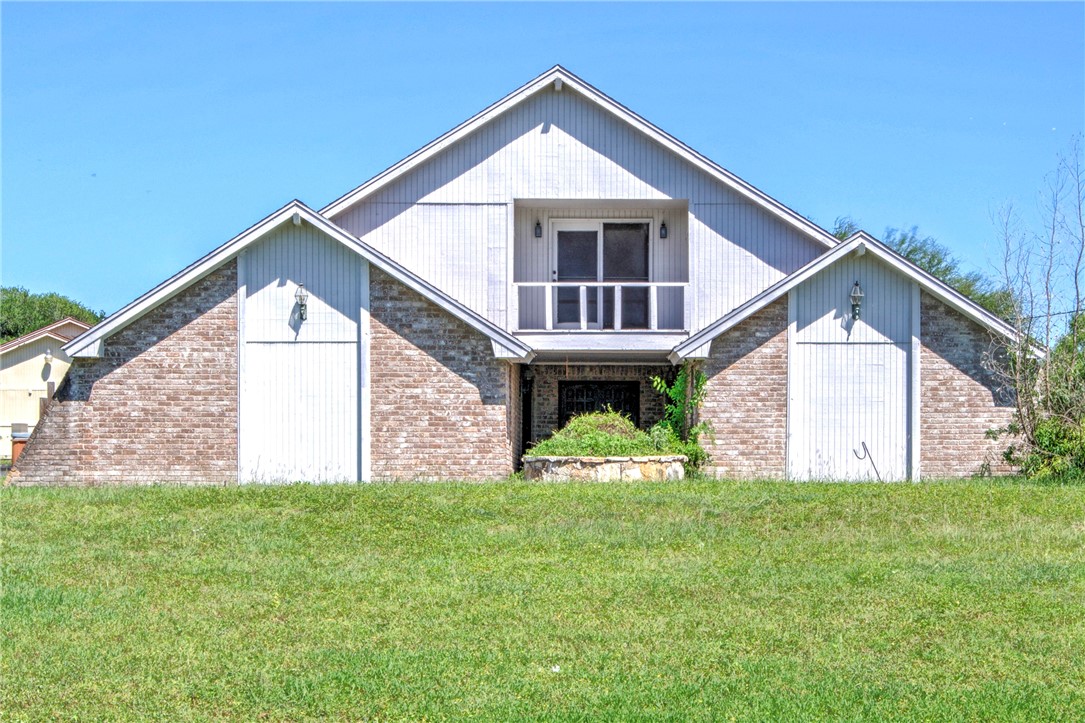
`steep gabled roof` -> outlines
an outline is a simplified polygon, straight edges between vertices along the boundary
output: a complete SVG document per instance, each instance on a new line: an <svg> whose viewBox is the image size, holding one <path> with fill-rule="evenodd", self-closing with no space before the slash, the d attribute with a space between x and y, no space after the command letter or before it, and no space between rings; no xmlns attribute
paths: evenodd
<svg viewBox="0 0 1085 723"><path fill-rule="evenodd" d="M768 212L827 247L837 246L838 240L825 230L725 169L600 91L560 65L555 66L420 149L321 209L321 214L331 218L383 188L551 84L561 83L628 124L740 195L761 206Z"/></svg>
<svg viewBox="0 0 1085 723"><path fill-rule="evenodd" d="M76 326L82 331L88 330L91 325L69 316L10 341L0 346L0 353L4 353L46 337L51 338L63 344L73 338L70 334L62 333L62 329L67 326Z"/></svg>
<svg viewBox="0 0 1085 723"><path fill-rule="evenodd" d="M960 313L1002 337L1015 340L1019 338L1017 330L945 283L921 269L864 231L859 231L840 244L776 283L676 346L669 357L673 363L678 363L683 359L702 355L705 347L722 334L788 293L792 289L855 251L870 253L916 283L925 291Z"/></svg>
<svg viewBox="0 0 1085 723"><path fill-rule="evenodd" d="M373 265L490 338L499 356L528 360L534 355L530 347L493 323L378 251L334 224L301 202L294 200L135 300L64 346L65 352L72 356L99 356L105 339L119 331L232 259L245 248L261 239L284 223L291 222L298 224L305 222L357 253Z"/></svg>

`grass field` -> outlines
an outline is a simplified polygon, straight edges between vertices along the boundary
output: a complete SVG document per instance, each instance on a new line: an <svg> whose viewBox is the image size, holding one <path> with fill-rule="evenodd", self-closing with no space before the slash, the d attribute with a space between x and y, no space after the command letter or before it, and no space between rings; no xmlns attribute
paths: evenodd
<svg viewBox="0 0 1085 723"><path fill-rule="evenodd" d="M1008 482L876 485L697 482L654 484L451 484L58 490L2 489L2 710L5 719L379 719L722 720L733 719L1079 720L1085 717L1085 487L1046 487Z"/></svg>

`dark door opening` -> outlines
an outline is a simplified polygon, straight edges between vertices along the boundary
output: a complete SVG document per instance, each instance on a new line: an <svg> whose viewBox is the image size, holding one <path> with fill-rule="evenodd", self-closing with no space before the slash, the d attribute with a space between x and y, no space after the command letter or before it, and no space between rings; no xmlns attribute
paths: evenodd
<svg viewBox="0 0 1085 723"><path fill-rule="evenodd" d="M558 381L559 399L559 427L563 427L572 416L598 411L605 411L608 407L629 417L637 427L640 423L640 382L564 381Z"/></svg>

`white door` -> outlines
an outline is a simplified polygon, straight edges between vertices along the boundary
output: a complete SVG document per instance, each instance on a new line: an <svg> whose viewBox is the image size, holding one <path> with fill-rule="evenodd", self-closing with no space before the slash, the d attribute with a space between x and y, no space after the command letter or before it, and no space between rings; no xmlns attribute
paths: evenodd
<svg viewBox="0 0 1085 723"><path fill-rule="evenodd" d="M802 480L900 480L908 478L908 345L889 343L844 344L822 343L795 344L792 363L790 436L788 448L789 477Z"/></svg>

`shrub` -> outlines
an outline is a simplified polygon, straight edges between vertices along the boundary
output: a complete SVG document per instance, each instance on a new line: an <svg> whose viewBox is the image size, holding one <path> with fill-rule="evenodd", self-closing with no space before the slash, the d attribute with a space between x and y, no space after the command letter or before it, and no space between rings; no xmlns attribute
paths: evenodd
<svg viewBox="0 0 1085 723"><path fill-rule="evenodd" d="M686 454L686 446L667 428L658 423L648 432L637 429L629 418L617 412L609 411L585 414L574 417L564 427L549 438L534 445L528 452L527 456L588 456L592 457L670 455Z"/></svg>
<svg viewBox="0 0 1085 723"><path fill-rule="evenodd" d="M1010 459L1021 464L1022 472L1031 478L1041 481L1056 481L1085 480L1085 423L1073 424L1057 417L1048 417L1035 424L1030 447L1027 452L1018 459L1013 459L1014 449L1010 450Z"/></svg>

